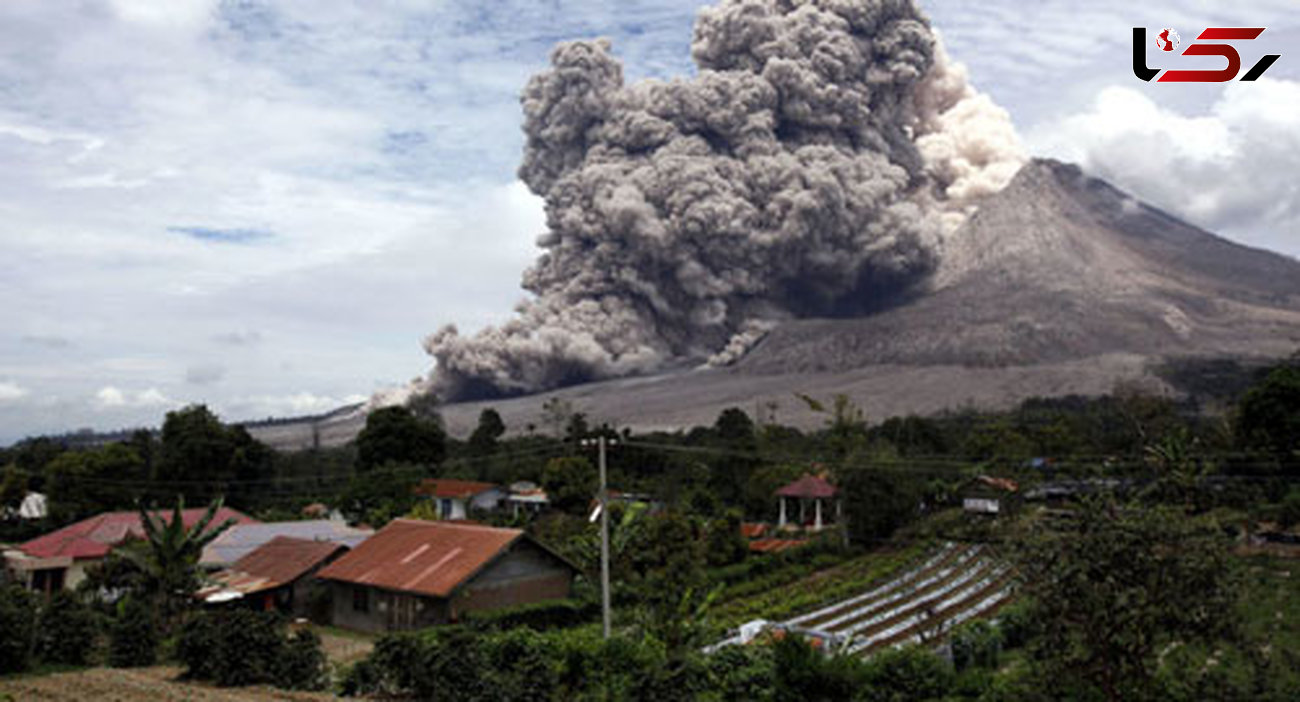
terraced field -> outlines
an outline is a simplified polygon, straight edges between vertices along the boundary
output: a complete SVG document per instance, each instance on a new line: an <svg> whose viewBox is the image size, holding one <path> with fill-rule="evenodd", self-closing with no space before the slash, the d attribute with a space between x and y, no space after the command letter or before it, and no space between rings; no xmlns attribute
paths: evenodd
<svg viewBox="0 0 1300 702"><path fill-rule="evenodd" d="M974 618L991 616L1012 597L1009 568L995 560L984 546L947 543L922 562L884 584L866 592L777 624L775 628L798 633L858 655L868 656L884 648L940 638L960 623ZM752 627L746 634L722 643L742 643L753 631Z"/></svg>

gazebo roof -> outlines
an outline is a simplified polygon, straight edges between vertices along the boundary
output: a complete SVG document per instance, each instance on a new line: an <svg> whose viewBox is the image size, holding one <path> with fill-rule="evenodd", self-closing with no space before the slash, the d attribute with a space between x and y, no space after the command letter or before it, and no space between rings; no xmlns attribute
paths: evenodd
<svg viewBox="0 0 1300 702"><path fill-rule="evenodd" d="M776 495L782 497L788 497L810 499L834 497L838 492L837 488L821 477L806 474L797 480L777 490Z"/></svg>

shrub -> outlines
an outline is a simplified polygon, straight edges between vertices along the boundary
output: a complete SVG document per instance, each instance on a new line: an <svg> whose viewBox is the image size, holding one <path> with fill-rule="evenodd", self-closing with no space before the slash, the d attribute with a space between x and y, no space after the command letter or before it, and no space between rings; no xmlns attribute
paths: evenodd
<svg viewBox="0 0 1300 702"><path fill-rule="evenodd" d="M311 631L301 631L287 637L285 623L278 615L242 609L205 612L191 618L178 644L177 655L186 668L188 678L210 681L222 686L240 686L264 683L290 689L319 689L324 683L325 658L321 650L319 638Z"/></svg>
<svg viewBox="0 0 1300 702"><path fill-rule="evenodd" d="M152 665L157 661L158 635L153 609L141 598L129 597L119 602L117 613L110 627L110 642L109 663L114 667L140 667Z"/></svg>
<svg viewBox="0 0 1300 702"><path fill-rule="evenodd" d="M1001 631L985 621L978 620L964 623L954 631L951 638L951 644L954 668L959 671L974 668L992 669L997 667L1002 643Z"/></svg>
<svg viewBox="0 0 1300 702"><path fill-rule="evenodd" d="M325 672L327 662L318 636L313 631L304 629L295 632L288 637L276 666L274 683L277 687L302 690L319 690L325 687L327 680Z"/></svg>
<svg viewBox="0 0 1300 702"><path fill-rule="evenodd" d="M468 626L481 629L507 630L523 627L539 630L568 627L594 620L599 612L599 605L594 601L571 599L564 599L522 605L494 610L470 611L462 615L463 622Z"/></svg>
<svg viewBox="0 0 1300 702"><path fill-rule="evenodd" d="M947 663L926 649L916 646L897 649L890 649L876 655L867 662L865 680L867 689L861 698L873 702L877 700L892 702L920 701L943 698L954 682L954 673Z"/></svg>
<svg viewBox="0 0 1300 702"><path fill-rule="evenodd" d="M19 672L27 669L30 664L36 621L36 609L33 595L21 587L16 586L0 587L0 674Z"/></svg>
<svg viewBox="0 0 1300 702"><path fill-rule="evenodd" d="M98 632L98 622L94 613L71 592L65 590L55 594L41 611L38 629L38 649L43 662L71 665L84 665L94 645Z"/></svg>

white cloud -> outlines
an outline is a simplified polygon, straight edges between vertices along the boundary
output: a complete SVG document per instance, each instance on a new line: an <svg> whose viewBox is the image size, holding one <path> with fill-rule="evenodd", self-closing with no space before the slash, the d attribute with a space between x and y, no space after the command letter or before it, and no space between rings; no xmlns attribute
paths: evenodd
<svg viewBox="0 0 1300 702"><path fill-rule="evenodd" d="M159 408L177 404L156 388L150 388L131 394L113 386L105 386L95 394L94 401L95 406L102 410L121 408L135 408L142 409Z"/></svg>
<svg viewBox="0 0 1300 702"><path fill-rule="evenodd" d="M0 402L10 402L22 399L29 394L28 390L14 383L6 381L0 381Z"/></svg>
<svg viewBox="0 0 1300 702"><path fill-rule="evenodd" d="M1088 110L1034 130L1028 137L1037 150L1076 163L1149 201L1212 231L1230 233L1249 242L1300 254L1300 182L1293 176L1300 161L1300 82L1264 78L1254 83L1230 83L1204 114L1187 114L1164 107L1132 87L1112 86L1102 90Z"/></svg>

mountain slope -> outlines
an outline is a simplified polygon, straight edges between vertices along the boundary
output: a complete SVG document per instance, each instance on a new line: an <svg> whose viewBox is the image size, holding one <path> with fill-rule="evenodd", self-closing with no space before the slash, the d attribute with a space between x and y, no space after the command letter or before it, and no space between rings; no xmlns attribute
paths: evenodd
<svg viewBox="0 0 1300 702"><path fill-rule="evenodd" d="M872 316L848 320L804 320L782 324L735 367L740 373L838 372L875 364L1013 366L1062 361L1110 353L1275 356L1300 347L1300 261L1235 244L1191 226L1131 198L1101 180L1084 176L1077 167L1039 159L1025 166L1008 187L990 199L946 242L941 264L928 289L909 302Z"/></svg>
<svg viewBox="0 0 1300 702"><path fill-rule="evenodd" d="M495 407L514 432L542 426L542 404L560 396L593 418L639 429L671 428L711 422L728 405L774 414L778 422L811 427L823 422L792 395L849 393L873 422L897 414L934 412L961 406L1006 408L1030 396L1108 393L1118 381L1141 381L1156 389L1169 389L1150 372L1152 364L1173 356L1257 358L1285 356L1300 347L1300 261L1236 244L1183 222L1063 163L1038 159L1026 165L1007 188L991 198L944 244L940 265L927 286L893 307L862 318L797 320L781 324L735 365L727 368L670 371L653 376L591 383L526 397L447 405L442 412L452 434L468 434L482 408ZM320 421L251 430L283 448L345 442L362 426L360 413Z"/></svg>

